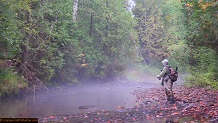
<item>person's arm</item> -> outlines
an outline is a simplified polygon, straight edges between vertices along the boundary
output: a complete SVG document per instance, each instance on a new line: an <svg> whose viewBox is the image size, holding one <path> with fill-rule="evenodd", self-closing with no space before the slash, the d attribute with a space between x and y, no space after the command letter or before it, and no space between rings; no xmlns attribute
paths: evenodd
<svg viewBox="0 0 218 123"><path fill-rule="evenodd" d="M166 71L167 68L165 66L159 75L157 75L157 78L160 78L164 76L167 70Z"/></svg>

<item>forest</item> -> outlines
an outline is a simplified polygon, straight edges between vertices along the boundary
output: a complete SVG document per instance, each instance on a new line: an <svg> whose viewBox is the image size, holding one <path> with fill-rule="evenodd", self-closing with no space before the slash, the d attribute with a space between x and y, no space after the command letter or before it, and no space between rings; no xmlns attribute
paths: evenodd
<svg viewBox="0 0 218 123"><path fill-rule="evenodd" d="M184 81L190 86L210 87L218 90L218 21L218 0L136 0L132 1L126 0L29 0L0 0L0 97L13 95L21 91L27 93L32 93L36 91L42 91L51 87L55 87L63 85L73 85L80 82L95 81L103 82L112 80L123 76L123 73L131 69L136 69L144 71L155 77L155 72L161 70L161 61L165 58L169 59L170 63L173 67L179 66L179 72L188 75Z"/></svg>

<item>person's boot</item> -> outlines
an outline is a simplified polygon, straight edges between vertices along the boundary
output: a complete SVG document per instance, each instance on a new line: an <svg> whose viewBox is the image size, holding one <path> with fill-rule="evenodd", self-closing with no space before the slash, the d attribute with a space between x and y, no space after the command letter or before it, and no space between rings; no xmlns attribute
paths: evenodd
<svg viewBox="0 0 218 123"><path fill-rule="evenodd" d="M170 97L169 99L169 103L172 104L175 102L174 97Z"/></svg>

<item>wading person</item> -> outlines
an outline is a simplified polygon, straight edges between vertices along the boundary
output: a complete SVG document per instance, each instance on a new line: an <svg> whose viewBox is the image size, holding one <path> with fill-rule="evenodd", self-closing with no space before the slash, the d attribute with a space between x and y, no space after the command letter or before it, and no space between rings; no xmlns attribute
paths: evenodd
<svg viewBox="0 0 218 123"><path fill-rule="evenodd" d="M161 85L164 86L165 93L167 97L167 101L170 101L172 104L174 101L174 96L172 88L173 84L173 82L170 78L169 76L170 72L171 72L169 68L171 67L168 65L168 60L166 59L165 58L162 62L163 66L164 66L160 74L158 75L157 76L157 77L160 81L161 77L162 79Z"/></svg>

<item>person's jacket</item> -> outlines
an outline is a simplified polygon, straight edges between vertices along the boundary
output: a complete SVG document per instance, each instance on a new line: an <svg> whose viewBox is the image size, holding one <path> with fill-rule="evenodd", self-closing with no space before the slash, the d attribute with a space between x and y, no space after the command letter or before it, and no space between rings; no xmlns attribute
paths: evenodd
<svg viewBox="0 0 218 123"><path fill-rule="evenodd" d="M160 77L164 77L164 78L168 75L166 74L170 74L169 66L170 67L168 64L166 67L165 65L161 72L158 76Z"/></svg>

